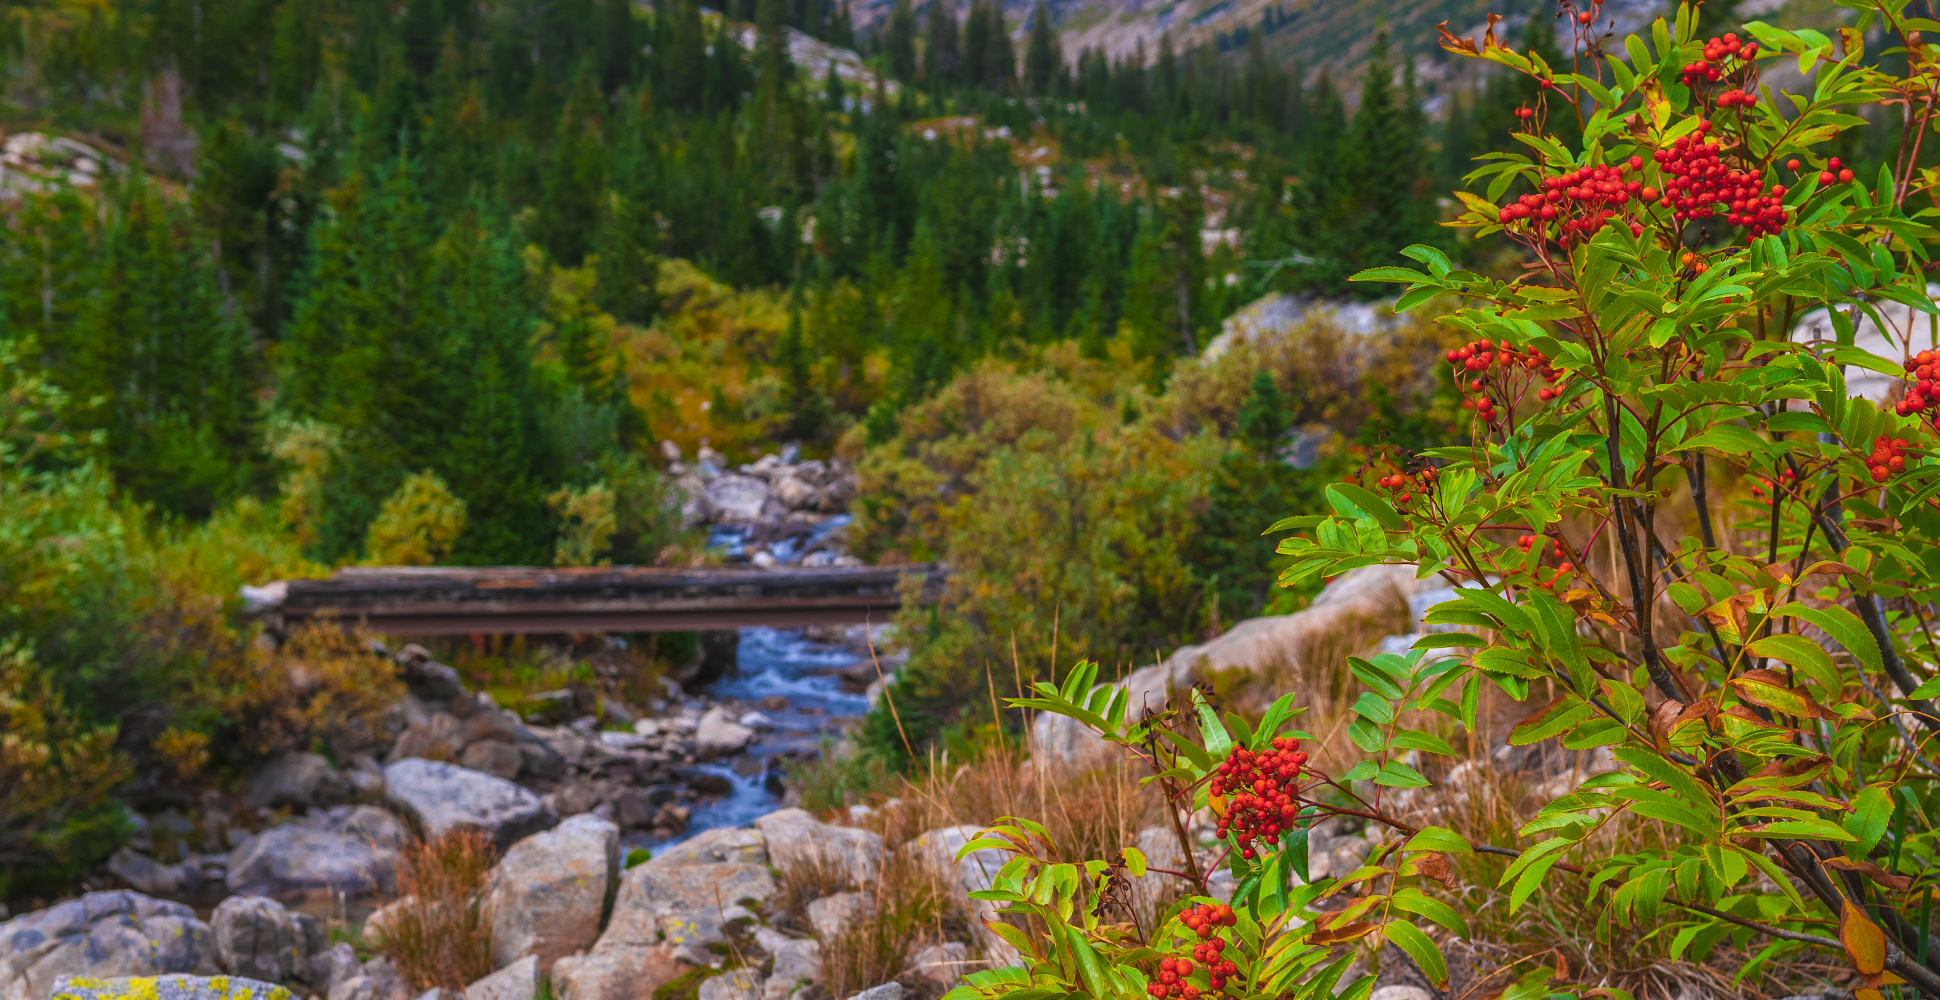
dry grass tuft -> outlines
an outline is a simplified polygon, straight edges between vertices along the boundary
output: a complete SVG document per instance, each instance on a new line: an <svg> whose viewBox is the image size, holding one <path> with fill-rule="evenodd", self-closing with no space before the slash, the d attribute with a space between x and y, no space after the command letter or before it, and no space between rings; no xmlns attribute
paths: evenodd
<svg viewBox="0 0 1940 1000"><path fill-rule="evenodd" d="M876 880L863 887L866 903L841 935L821 943L825 987L832 997L846 997L897 978L905 981L904 986L921 990L931 984L922 978L909 976L911 957L924 946L950 940L972 940L964 897L928 862L900 849L888 850Z"/></svg>
<svg viewBox="0 0 1940 1000"><path fill-rule="evenodd" d="M414 992L438 987L458 991L493 971L490 915L485 912L483 892L487 876L497 861L497 853L489 838L477 831L457 830L433 839L414 842L403 850L398 873L398 903L390 915L378 949L391 959Z"/></svg>

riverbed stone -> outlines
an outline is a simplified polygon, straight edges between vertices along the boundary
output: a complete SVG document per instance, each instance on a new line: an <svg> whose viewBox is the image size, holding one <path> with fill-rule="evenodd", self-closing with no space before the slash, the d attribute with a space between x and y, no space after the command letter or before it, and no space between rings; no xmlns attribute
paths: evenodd
<svg viewBox="0 0 1940 1000"><path fill-rule="evenodd" d="M841 874L852 885L865 885L874 881L880 868L884 842L881 835L868 830L824 824L802 808L787 808L756 818L754 825L766 838L772 863L780 870L800 869Z"/></svg>
<svg viewBox="0 0 1940 1000"><path fill-rule="evenodd" d="M822 979L821 952L819 943L815 940L790 938L770 928L763 927L756 931L756 943L773 957L768 977L760 986L761 1000L784 1000L796 990Z"/></svg>
<svg viewBox="0 0 1940 1000"><path fill-rule="evenodd" d="M555 826L559 817L538 795L508 780L444 762L412 758L394 762L385 768L386 790L391 801L416 819L427 836L436 837L454 829L469 828L485 832L502 850L526 836Z"/></svg>
<svg viewBox="0 0 1940 1000"><path fill-rule="evenodd" d="M664 866L649 862L625 872L602 943L646 945L664 942L677 958L694 965L708 964L712 959L707 946L726 942L724 927L734 920L759 921L750 904L757 907L777 892L777 886L767 866L741 863L699 864Z"/></svg>
<svg viewBox="0 0 1940 1000"><path fill-rule="evenodd" d="M464 1000L534 1000L538 993L541 981L540 960L537 955L528 955L468 985L464 992Z"/></svg>
<svg viewBox="0 0 1940 1000"><path fill-rule="evenodd" d="M695 755L704 760L732 755L745 748L756 736L755 730L738 722L733 714L723 706L715 706L703 715L695 735Z"/></svg>
<svg viewBox="0 0 1940 1000"><path fill-rule="evenodd" d="M338 896L361 897L386 894L394 890L397 853L354 834L286 824L259 833L236 848L229 857L227 884L231 894L265 896L287 902Z"/></svg>
<svg viewBox="0 0 1940 1000"><path fill-rule="evenodd" d="M308 979L309 963L308 943L288 911L274 900L262 897L237 895L227 898L216 908L210 920L219 964L232 975L276 983L286 982L300 973Z"/></svg>
<svg viewBox="0 0 1940 1000"><path fill-rule="evenodd" d="M287 988L273 983L236 976L163 975L150 977L117 977L111 978L63 977L53 985L49 1000L291 1000L292 995Z"/></svg>
<svg viewBox="0 0 1940 1000"><path fill-rule="evenodd" d="M299 811L313 807L333 805L346 799L352 794L353 788L348 778L338 772L325 757L311 753L286 753L274 757L253 774L245 789L245 807L252 809L289 807Z"/></svg>
<svg viewBox="0 0 1940 1000"><path fill-rule="evenodd" d="M110 978L167 974L218 975L212 931L188 906L123 890L92 893L0 923L0 1000L45 1000L60 977Z"/></svg>
<svg viewBox="0 0 1940 1000"><path fill-rule="evenodd" d="M687 865L735 863L767 865L771 860L766 837L759 829L719 827L703 831L653 857L647 864L659 868Z"/></svg>
<svg viewBox="0 0 1940 1000"><path fill-rule="evenodd" d="M486 893L487 907L492 916L493 966L503 968L524 957L536 956L540 973L549 972L555 961L593 944L598 937L604 902L619 876L619 830L614 824L591 813L569 818L554 829L525 838L512 847L489 877Z"/></svg>
<svg viewBox="0 0 1940 1000"><path fill-rule="evenodd" d="M603 939L590 953L565 957L555 963L550 980L554 996L559 1000L635 1000L650 996L659 987L676 979L684 971L670 950L657 944L634 944L608 941Z"/></svg>
<svg viewBox="0 0 1940 1000"><path fill-rule="evenodd" d="M870 895L862 892L840 892L809 902L806 908L806 916L817 937L826 942L839 937L861 920L871 907Z"/></svg>

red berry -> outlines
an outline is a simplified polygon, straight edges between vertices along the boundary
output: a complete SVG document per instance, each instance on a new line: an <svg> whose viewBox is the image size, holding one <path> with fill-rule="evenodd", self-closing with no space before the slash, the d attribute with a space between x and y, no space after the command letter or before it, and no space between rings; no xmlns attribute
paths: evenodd
<svg viewBox="0 0 1940 1000"><path fill-rule="evenodd" d="M1836 181L1836 175L1828 171L1819 173L1819 184L1822 186L1828 186Z"/></svg>
<svg viewBox="0 0 1940 1000"><path fill-rule="evenodd" d="M1855 175L1851 169L1841 169L1838 174L1839 181L1843 183L1849 183L1853 180Z"/></svg>

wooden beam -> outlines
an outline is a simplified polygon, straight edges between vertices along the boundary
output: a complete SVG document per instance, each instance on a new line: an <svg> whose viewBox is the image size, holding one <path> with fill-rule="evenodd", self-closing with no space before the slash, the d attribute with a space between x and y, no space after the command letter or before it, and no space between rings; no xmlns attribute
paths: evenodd
<svg viewBox="0 0 1940 1000"><path fill-rule="evenodd" d="M329 616L395 635L554 633L726 629L760 625L772 627L887 622L909 594L922 604L936 601L948 572L939 563L896 566L798 569L609 567L552 569L515 567L475 568L356 567L341 569L325 580L293 580L261 591L280 596L260 603L257 610L287 623Z"/></svg>

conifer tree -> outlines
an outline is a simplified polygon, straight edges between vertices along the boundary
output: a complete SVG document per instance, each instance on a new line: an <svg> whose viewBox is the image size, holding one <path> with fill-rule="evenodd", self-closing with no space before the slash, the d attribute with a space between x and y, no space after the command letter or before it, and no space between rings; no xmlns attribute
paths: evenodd
<svg viewBox="0 0 1940 1000"><path fill-rule="evenodd" d="M884 45L891 77L903 83L911 83L916 79L917 59L915 42L916 28L915 16L909 5L909 0L897 0L889 18Z"/></svg>
<svg viewBox="0 0 1940 1000"><path fill-rule="evenodd" d="M600 0L599 23L596 39L598 72L601 91L611 96L632 83L636 75L640 49L639 33L633 11L633 0Z"/></svg>
<svg viewBox="0 0 1940 1000"><path fill-rule="evenodd" d="M941 93L956 83L961 59L958 24L950 0L932 0L927 28L927 43L924 54L923 74L925 82L933 92Z"/></svg>
<svg viewBox="0 0 1940 1000"><path fill-rule="evenodd" d="M1027 92L1034 96L1045 96L1051 93L1056 77L1061 74L1063 69L1058 40L1047 8L1043 0L1039 0L1032 12L1032 23L1025 56L1025 79Z"/></svg>
<svg viewBox="0 0 1940 1000"><path fill-rule="evenodd" d="M673 26L664 65L666 102L671 109L688 113L697 113L702 109L707 87L707 58L704 28L698 5L694 0L674 0Z"/></svg>
<svg viewBox="0 0 1940 1000"><path fill-rule="evenodd" d="M1397 91L1386 32L1377 35L1362 82L1359 105L1352 120L1345 159L1347 190L1356 214L1351 236L1342 247L1344 276L1367 267L1387 263L1400 248L1415 242L1434 240L1427 206L1417 189L1426 156L1417 110L1409 107L1410 91Z"/></svg>

